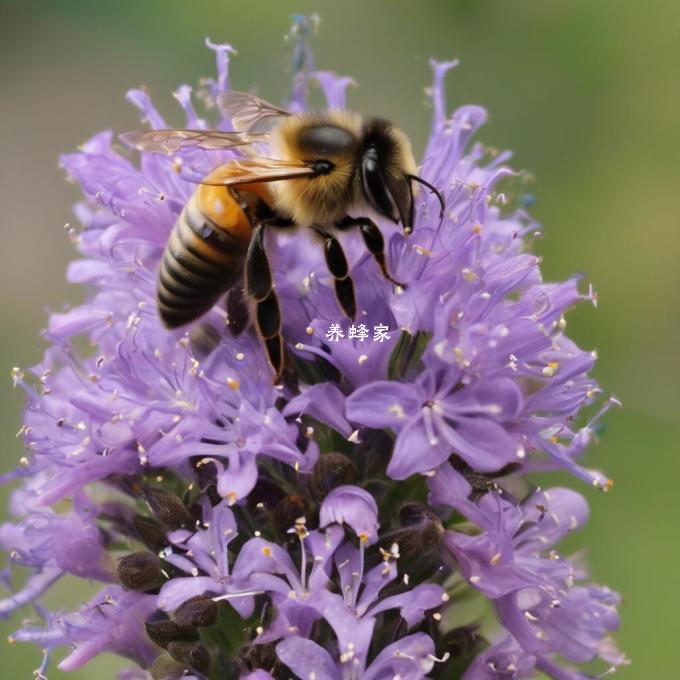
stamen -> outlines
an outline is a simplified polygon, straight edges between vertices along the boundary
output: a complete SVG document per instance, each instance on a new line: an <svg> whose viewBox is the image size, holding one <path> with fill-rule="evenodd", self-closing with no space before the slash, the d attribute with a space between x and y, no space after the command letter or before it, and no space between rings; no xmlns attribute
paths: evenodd
<svg viewBox="0 0 680 680"><path fill-rule="evenodd" d="M422 410L424 425L427 437L429 442L431 446L435 446L439 444L439 439L435 434L432 416L432 409L428 406L424 406Z"/></svg>
<svg viewBox="0 0 680 680"><path fill-rule="evenodd" d="M301 556L300 579L303 593L307 590L306 580L307 562L306 550L304 543L304 539L310 535L306 527L306 517L300 517L295 520L294 526L286 533L296 533L300 542Z"/></svg>
<svg viewBox="0 0 680 680"><path fill-rule="evenodd" d="M359 571L352 574L353 578L352 596L351 603L351 607L355 608L364 572L365 542L367 542L360 537L359 546L360 561L359 566Z"/></svg>
<svg viewBox="0 0 680 680"><path fill-rule="evenodd" d="M259 595L265 593L265 591L251 590L253 591L245 591L238 593L230 593L215 597L211 598L213 602L226 601L242 597L246 597Z"/></svg>

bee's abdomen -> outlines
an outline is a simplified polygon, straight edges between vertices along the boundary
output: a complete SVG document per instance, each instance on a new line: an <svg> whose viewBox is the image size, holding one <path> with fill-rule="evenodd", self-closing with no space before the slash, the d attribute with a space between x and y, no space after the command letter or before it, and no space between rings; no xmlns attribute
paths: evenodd
<svg viewBox="0 0 680 680"><path fill-rule="evenodd" d="M208 311L222 294L242 275L244 255L248 244L230 235L227 227L216 225L201 212L195 194L183 210L174 227L164 252L157 280L157 302L159 314L165 325L170 328L180 327L198 318Z"/></svg>

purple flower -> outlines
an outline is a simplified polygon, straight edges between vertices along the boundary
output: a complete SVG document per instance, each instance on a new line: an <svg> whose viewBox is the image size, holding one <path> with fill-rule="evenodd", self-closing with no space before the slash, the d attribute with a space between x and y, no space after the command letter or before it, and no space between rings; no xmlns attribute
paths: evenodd
<svg viewBox="0 0 680 680"><path fill-rule="evenodd" d="M449 531L443 542L454 556L466 580L494 601L502 623L526 653L536 656L547 656L557 653L569 661L582 664L598 657L617 667L627 661L614 646L608 635L619 627L616 607L620 601L618 594L593 585L575 585L575 580L585 576L570 562L551 547L566 534L579 528L587 520L588 510L586 502L580 495L568 489L559 488L534 493L519 508L491 493L483 497L478 506L468 502L460 504L461 510L484 531L476 537Z"/></svg>
<svg viewBox="0 0 680 680"><path fill-rule="evenodd" d="M367 492L357 487L351 486L339 486L332 490L326 497L320 506L320 526L325 527L332 523L347 524L354 530L362 542L374 543L377 537L379 524L377 519L378 509L374 498Z"/></svg>
<svg viewBox="0 0 680 680"><path fill-rule="evenodd" d="M463 676L463 680L499 680L503 678L511 678L515 680L529 679L535 676L536 657L527 654L520 648L512 637L507 637L491 647L478 656Z"/></svg>
<svg viewBox="0 0 680 680"><path fill-rule="evenodd" d="M155 596L127 593L117 586L106 588L75 612L50 618L47 630L27 625L21 628L12 636L13 640L33 641L44 647L50 648L59 645L71 644L75 648L58 664L61 671L70 671L81 667L94 657L106 651L121 655L146 667L155 656L154 647L144 633L144 622L156 607Z"/></svg>
<svg viewBox="0 0 680 680"><path fill-rule="evenodd" d="M288 638L277 645L276 650L279 658L295 672L303 677L312 674L318 680L340 680L358 678L365 680L375 680L388 677L398 677L418 679L425 678L434 666L436 659L432 640L425 634L419 633L407 637L386 647L368 667L350 651L338 661L334 660L327 651L312 641L299 637Z"/></svg>
<svg viewBox="0 0 680 680"><path fill-rule="evenodd" d="M501 499L497 494L489 493L481 498L478 505L470 502L460 502L459 509L483 531L473 536L454 531L447 532L443 542L455 557L466 580L491 598L495 599L523 587L548 587L559 579L565 583L573 578L573 566L554 552L548 553L548 549L570 531L578 529L587 520L588 508L583 497L571 490L559 488L533 494L519 507Z"/></svg>
<svg viewBox="0 0 680 680"><path fill-rule="evenodd" d="M526 474L563 469L605 491L612 482L578 461L615 398L601 402L601 389L590 376L596 355L575 345L566 334L565 312L580 301L597 301L576 279L546 284L528 240L540 228L525 210L509 208L499 183L514 178L507 153L491 154L472 138L487 117L478 105L446 112L443 79L456 62L433 63L433 129L418 174L444 197L444 212L435 192L414 185L414 233L374 216L385 241L386 267L400 286L387 281L358 233L339 232L356 291L357 313L352 323L342 315L325 258L309 228L268 232L266 246L280 303L287 360L280 385L274 385L262 344L250 327L235 338L222 301L186 330L167 331L160 322L155 303L157 271L170 231L201 180L216 167L241 157L241 151L179 147L170 155L121 153L111 132L100 133L60 161L69 178L81 185L84 199L74 209L80 228L68 232L80 256L68 268L68 280L87 289L84 303L50 315L45 336L50 345L37 367L13 371L14 383L27 393L22 435L27 450L18 469L1 477L18 483L9 503L13 520L0 526L0 546L29 573L17 588L4 572L0 616L31 604L45 624L23 624L12 639L37 643L44 651L40 672L44 674L56 647L71 646L58 667L68 672L107 651L132 659L138 666L120 677L240 677L261 680L293 676L332 680L443 677L527 679L539 671L557 680L588 678L577 666L598 659L614 668L628 662L609 637L618 625L619 595L588 582L584 568L559 552L558 543L588 519L584 497L566 488L535 490ZM302 113L311 84L320 86L329 108L343 109L352 79L316 69L308 42L319 20L297 15L289 37L293 44L293 83L288 108ZM210 108L229 87L230 46L205 42L216 55L217 75L195 91L183 85L174 93L189 129L233 132L235 120ZM86 605L54 614L41 605L42 596L65 573L110 584ZM489 648L474 625L452 630L459 595L463 592L497 614ZM152 129L168 128L146 91L132 90L127 97ZM266 139L253 144L254 154L272 155Z"/></svg>
<svg viewBox="0 0 680 680"><path fill-rule="evenodd" d="M346 412L349 420L374 428L390 427L398 433L388 472L394 479L403 479L415 473L422 473L434 469L446 460L453 449L476 469L486 471L498 469L508 462L516 459L518 441L508 433L504 426L518 416L522 406L522 397L517 385L510 380L504 379L466 384L461 371L457 370L423 372L415 384L386 381L372 383L353 392L346 402Z"/></svg>
<svg viewBox="0 0 680 680"><path fill-rule="evenodd" d="M18 524L5 523L0 528L0 545L9 553L13 562L38 570L35 576L30 579L22 590L7 598L0 601L0 615L4 615L34 599L65 573L79 577L108 582L115 581L113 560L105 549L103 534L94 522L93 509L82 492L74 500L74 513L60 516L51 509L39 508L29 514Z"/></svg>
<svg viewBox="0 0 680 680"><path fill-rule="evenodd" d="M241 552L232 568L229 562L228 546L238 535L236 521L226 502L222 502L214 508L207 508L201 528L194 533L185 529L180 529L169 535L171 545L162 552L163 559L186 576L179 575L164 584L158 595L158 608L167 611L172 611L191 598L207 593L218 598L227 600L241 615L246 616L253 612L254 602L243 573L251 568L246 552Z"/></svg>

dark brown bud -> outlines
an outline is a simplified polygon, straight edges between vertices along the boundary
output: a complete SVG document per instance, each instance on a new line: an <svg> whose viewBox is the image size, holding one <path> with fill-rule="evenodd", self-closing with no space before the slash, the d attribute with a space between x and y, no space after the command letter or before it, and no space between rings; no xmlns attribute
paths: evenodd
<svg viewBox="0 0 680 680"><path fill-rule="evenodd" d="M140 540L152 551L156 553L160 552L168 543L165 529L155 519L137 515L133 518L132 522Z"/></svg>
<svg viewBox="0 0 680 680"><path fill-rule="evenodd" d="M395 539L398 543L400 555L407 559L438 546L444 533L442 524L438 516L422 503L414 501L403 505L400 510L399 517L403 529Z"/></svg>
<svg viewBox="0 0 680 680"><path fill-rule="evenodd" d="M157 658L149 669L149 672L153 680L179 680L185 676L188 669L187 665L176 660L166 654L162 654Z"/></svg>
<svg viewBox="0 0 680 680"><path fill-rule="evenodd" d="M474 626L464 626L447 631L441 638L441 646L455 659L471 655L475 655L486 643L483 637L478 634L478 629Z"/></svg>
<svg viewBox="0 0 680 680"><path fill-rule="evenodd" d="M199 627L210 626L216 623L218 614L218 604L211 599L206 597L197 596L183 603L175 612L173 616L174 621L181 626Z"/></svg>
<svg viewBox="0 0 680 680"><path fill-rule="evenodd" d="M142 592L153 588L157 586L162 582L163 578L160 559L154 554L147 551L138 551L119 558L117 569L118 578L121 584L126 588L130 590Z"/></svg>
<svg viewBox="0 0 680 680"><path fill-rule="evenodd" d="M402 527L422 524L433 521L439 522L439 518L423 503L416 501L409 501L400 507L399 515L400 523Z"/></svg>
<svg viewBox="0 0 680 680"><path fill-rule="evenodd" d="M312 476L311 485L313 493L316 499L320 501L333 489L339 486L356 483L358 472L356 466L348 457L343 454L335 452L331 452L320 456L314 468Z"/></svg>
<svg viewBox="0 0 680 680"><path fill-rule="evenodd" d="M194 527L195 521L181 500L174 494L163 489L158 488L146 487L143 492L143 496L154 516L171 530L176 530L182 528L190 529Z"/></svg>
<svg viewBox="0 0 680 680"><path fill-rule="evenodd" d="M274 644L270 644L248 645L243 647L238 660L239 665L246 671L251 672L264 668L268 669L276 678L275 671L280 664L277 657Z"/></svg>
<svg viewBox="0 0 680 680"><path fill-rule="evenodd" d="M206 647L200 643L184 641L176 641L168 643L167 652L175 659L180 662L188 665L200 673L207 675L210 669L211 663L210 655Z"/></svg>
<svg viewBox="0 0 680 680"><path fill-rule="evenodd" d="M154 622L146 622L145 626L148 637L157 645L165 649L170 642L179 641L188 641L193 642L199 640L199 633L193 628L188 626L178 625L177 622L169 620Z"/></svg>
<svg viewBox="0 0 680 680"><path fill-rule="evenodd" d="M294 526L296 520L302 517L308 517L310 506L310 502L303 496L299 494L289 494L279 501L273 510L272 515L274 526L281 536L285 536L288 529Z"/></svg>

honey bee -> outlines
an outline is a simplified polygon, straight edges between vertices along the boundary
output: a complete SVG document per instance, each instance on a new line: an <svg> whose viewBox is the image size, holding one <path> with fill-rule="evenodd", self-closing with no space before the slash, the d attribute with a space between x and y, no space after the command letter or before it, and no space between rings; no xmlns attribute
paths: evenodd
<svg viewBox="0 0 680 680"><path fill-rule="evenodd" d="M347 259L335 233L357 228L384 277L395 285L405 286L391 277L386 262L383 236L374 221L363 213L369 209L401 226L405 234L412 232L414 217L414 181L428 187L438 198L443 216L444 204L440 191L416 175L416 164L407 135L387 120L377 118L365 119L345 111L293 114L247 93L231 91L219 96L216 104L232 122L235 132L200 130L156 130L121 134L122 141L140 150L170 154L184 148L211 150L236 149L243 155L220 166L202 180L176 222L166 246L157 278L157 304L160 318L170 330L190 323L203 315L226 293L231 330L238 334L249 320L248 302L277 382L284 366L284 348L281 333L281 315L265 244L265 231L270 228L311 228L320 240L340 308L352 320L356 313L355 293ZM267 158L257 154L265 143L268 147Z"/></svg>

